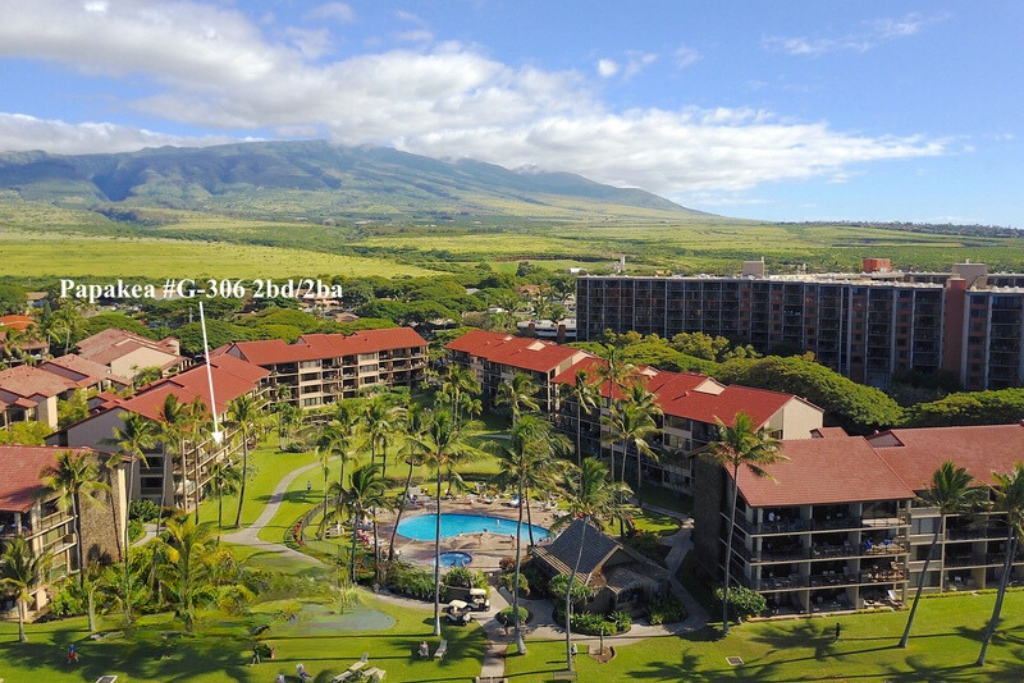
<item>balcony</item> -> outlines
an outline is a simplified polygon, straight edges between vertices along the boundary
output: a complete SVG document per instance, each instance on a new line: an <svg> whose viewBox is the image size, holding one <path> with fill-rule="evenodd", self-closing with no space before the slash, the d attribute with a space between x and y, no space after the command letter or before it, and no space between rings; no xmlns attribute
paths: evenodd
<svg viewBox="0 0 1024 683"><path fill-rule="evenodd" d="M1003 526L986 526L988 527L974 528L970 527L954 528L947 529L946 538L947 541L982 540L984 539L1001 540L1007 538L1007 527Z"/></svg>
<svg viewBox="0 0 1024 683"><path fill-rule="evenodd" d="M752 524L742 517L736 518L737 525L747 533L753 535L776 535L817 531L827 531L889 528L909 525L909 517L903 513L889 517L868 517L838 516L822 519L802 519L769 522L757 525Z"/></svg>

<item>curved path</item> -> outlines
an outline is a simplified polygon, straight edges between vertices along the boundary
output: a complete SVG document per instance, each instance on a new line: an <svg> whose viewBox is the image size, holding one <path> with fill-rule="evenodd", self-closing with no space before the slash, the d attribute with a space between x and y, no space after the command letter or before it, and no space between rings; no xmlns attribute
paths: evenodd
<svg viewBox="0 0 1024 683"><path fill-rule="evenodd" d="M277 514L288 488L294 480L306 472L319 467L319 463L312 463L292 471L280 480L273 490L267 503L259 517L249 526L233 533L222 535L221 540L225 542L256 547L266 552L270 552L285 558L312 565L323 565L319 560L279 543L264 541L258 538L259 532L265 528Z"/></svg>

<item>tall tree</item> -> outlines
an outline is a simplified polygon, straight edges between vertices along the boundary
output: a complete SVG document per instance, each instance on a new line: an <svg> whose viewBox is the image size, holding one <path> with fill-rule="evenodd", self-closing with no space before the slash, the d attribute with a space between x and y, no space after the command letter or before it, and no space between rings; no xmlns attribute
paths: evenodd
<svg viewBox="0 0 1024 683"><path fill-rule="evenodd" d="M575 410L576 424L576 438L575 445L577 466L581 465L583 459L581 442L582 438L582 419L584 415L589 415L594 411L600 409L601 401L600 386L592 381L591 377L586 371L581 369L575 373L573 383L559 385L560 399L572 403Z"/></svg>
<svg viewBox="0 0 1024 683"><path fill-rule="evenodd" d="M498 454L501 470L494 480L501 488L515 488L519 503L517 507L516 548L513 587L513 619L517 652L526 655L526 647L523 637L519 617L519 587L522 553L522 524L527 481L533 470L551 467L554 460L556 439L550 423L538 416L530 415L521 417L512 428L509 441L500 447Z"/></svg>
<svg viewBox="0 0 1024 683"><path fill-rule="evenodd" d="M192 468L194 516L195 524L199 524L199 512L202 490L200 484L200 459L205 448L219 449L221 445L208 438L212 431L212 423L208 419L206 406L200 397L196 397L188 406L186 429L188 448L192 453Z"/></svg>
<svg viewBox="0 0 1024 683"><path fill-rule="evenodd" d="M930 487L919 496L919 501L922 507L937 509L939 513L934 532L919 578L914 599L899 646L904 649L908 645L912 626L923 590L926 576L947 516L961 513L971 509L980 503L985 490L972 487L974 480L965 468L959 468L951 461L946 461L933 473Z"/></svg>
<svg viewBox="0 0 1024 683"><path fill-rule="evenodd" d="M398 429L405 410L401 406L395 405L393 396L386 394L379 394L372 397L367 403L361 417L362 426L370 445L371 451L371 464L376 464L378 452L382 455L382 476L386 476L387 464L387 449L393 435Z"/></svg>
<svg viewBox="0 0 1024 683"><path fill-rule="evenodd" d="M630 401L615 401L608 415L603 417L602 422L607 431L602 441L613 449L619 443L622 447L622 455L620 480L625 481L627 457L631 448L637 453L637 489L642 485L642 456L656 460L657 456L651 447L648 440L658 434L659 430L654 415L653 409L661 410L656 404L646 405L634 403Z"/></svg>
<svg viewBox="0 0 1024 683"><path fill-rule="evenodd" d="M506 405L510 409L513 426L518 423L524 411L539 411L539 406L536 396L540 388L530 375L522 372L516 372L510 381L499 385L495 400L496 405Z"/></svg>
<svg viewBox="0 0 1024 683"><path fill-rule="evenodd" d="M55 464L45 467L40 474L44 488L42 495L46 497L56 494L58 508L65 511L71 509L76 536L76 546L79 574L79 585L83 588L86 568L84 546L82 535L82 506L83 502L95 505L101 504L97 495L109 489L108 485L99 480L98 466L90 462L90 456L72 451L65 451L57 455Z"/></svg>
<svg viewBox="0 0 1024 683"><path fill-rule="evenodd" d="M0 569L0 586L15 594L18 606L18 624L19 642L27 642L24 624L28 605L31 599L31 593L44 579L48 573L53 558L48 552L38 555L34 555L27 541L20 536L5 542Z"/></svg>
<svg viewBox="0 0 1024 683"><path fill-rule="evenodd" d="M388 552L388 563L393 562L397 529L401 521L405 507L409 499L409 495L415 466L423 465L424 459L422 444L432 419L431 413L419 404L413 403L409 408L403 423L405 439L405 456L408 469L402 496L397 509L396 519L390 537Z"/></svg>
<svg viewBox="0 0 1024 683"><path fill-rule="evenodd" d="M183 623L188 634L194 632L199 608L211 601L215 594L214 579L217 555L213 551L210 522L196 525L190 518L180 522L172 519L167 522L165 534L157 539L155 549L157 573L171 607L177 616Z"/></svg>
<svg viewBox="0 0 1024 683"><path fill-rule="evenodd" d="M159 412L160 416L160 439L164 445L165 460L169 457L173 460L176 456L181 465L182 491L184 502L183 507L187 507L187 469L186 462L187 432L190 418L187 405L181 403L174 394L168 394ZM165 506L166 498L165 493L167 486L165 481L161 493L161 512ZM174 465L170 468L172 489L173 491ZM165 462L164 471L168 469Z"/></svg>
<svg viewBox="0 0 1024 683"><path fill-rule="evenodd" d="M352 542L350 556L350 578L353 584L357 582L356 560L359 525L364 518L372 513L373 509L383 504L385 495L385 486L378 466L369 464L357 468L352 472L350 485L345 489L344 498L344 510L348 515L352 530ZM375 534L375 557L373 561L374 575L378 576L376 538Z"/></svg>
<svg viewBox="0 0 1024 683"><path fill-rule="evenodd" d="M155 447L159 436L157 426L153 421L137 413L128 412L125 416L123 428L114 428L112 438L103 441L117 447L121 462L129 463L126 476L126 500L129 506L133 498L135 463L139 463L143 467L148 467L146 452ZM123 561L125 572L128 572L128 550L130 543L127 525L125 523L123 531L124 552Z"/></svg>
<svg viewBox="0 0 1024 683"><path fill-rule="evenodd" d="M452 459L466 448L461 425L446 407L437 407L433 412L425 434L420 443L423 450L426 464L435 472L436 494L434 565L434 635L438 637L441 633L440 606L440 551L442 500L442 481Z"/></svg>
<svg viewBox="0 0 1024 683"><path fill-rule="evenodd" d="M723 635L727 635L729 627L728 612L728 598L731 579L731 559L737 512L739 470L744 468L755 476L773 479L767 468L787 459L780 451L779 442L764 429L757 429L748 413L738 412L734 419L734 424L731 428L718 420L719 440L708 445L707 456L715 463L730 471L732 478L730 490L730 512L724 569L722 607Z"/></svg>
<svg viewBox="0 0 1024 683"><path fill-rule="evenodd" d="M248 478L249 442L263 420L262 410L263 406L251 394L242 394L229 403L227 415L229 426L238 430L242 443L243 461L238 505L234 528L239 528L241 524L241 517L245 499L246 483Z"/></svg>
<svg viewBox="0 0 1024 683"><path fill-rule="evenodd" d="M1022 532L1024 532L1024 462L1016 464L1009 474L993 473L995 483L993 490L995 500L994 510L1005 513L1007 527L1006 550L1001 577L992 616L986 629L980 653L976 662L976 666L985 666L988 647L998 625L1005 594Z"/></svg>
<svg viewBox="0 0 1024 683"><path fill-rule="evenodd" d="M455 421L461 423L465 418L463 396L468 395L472 396L479 395L482 387L470 369L458 363L451 363L446 366L441 379L441 384L439 394L443 401L447 403L451 411L451 415Z"/></svg>
<svg viewBox="0 0 1024 683"><path fill-rule="evenodd" d="M324 426L317 441L317 446L321 452L325 452L339 459L340 467L337 485L331 489L336 497L335 506L343 510L346 466L357 460L354 443L352 423L340 421L353 419L343 411L338 411L339 418Z"/></svg>
<svg viewBox="0 0 1024 683"><path fill-rule="evenodd" d="M632 364L624 360L618 347L610 346L603 356L604 363L597 366L597 374L599 378L602 392L607 391L610 411L617 409L622 412L625 400L624 395L627 387L634 378L636 367ZM609 450L610 461L609 475L613 481L615 477L615 456L614 445ZM602 416L602 424L606 423L608 416Z"/></svg>
<svg viewBox="0 0 1024 683"><path fill-rule="evenodd" d="M568 584L565 607L566 656L567 670L573 671L571 618L572 612L572 598L575 582L585 545L586 532L592 519L598 524L623 517L626 511L620 502L629 495L625 483L608 481L607 467L595 458L587 458L578 466L570 465L563 470L563 491L568 514L558 518L552 526L554 532L578 519L584 522L576 558Z"/></svg>
<svg viewBox="0 0 1024 683"><path fill-rule="evenodd" d="M209 482L212 494L218 499L218 530L223 530L223 502L225 497L238 492L242 483L242 474L235 464L227 460L219 460L211 463Z"/></svg>

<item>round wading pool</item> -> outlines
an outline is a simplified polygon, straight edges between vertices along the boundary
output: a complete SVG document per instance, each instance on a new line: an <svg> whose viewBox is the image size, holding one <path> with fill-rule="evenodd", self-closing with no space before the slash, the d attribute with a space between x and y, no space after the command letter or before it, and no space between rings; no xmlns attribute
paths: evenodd
<svg viewBox="0 0 1024 683"><path fill-rule="evenodd" d="M460 568L467 567L473 562L473 555L463 552L445 552L439 554L440 567L445 568Z"/></svg>

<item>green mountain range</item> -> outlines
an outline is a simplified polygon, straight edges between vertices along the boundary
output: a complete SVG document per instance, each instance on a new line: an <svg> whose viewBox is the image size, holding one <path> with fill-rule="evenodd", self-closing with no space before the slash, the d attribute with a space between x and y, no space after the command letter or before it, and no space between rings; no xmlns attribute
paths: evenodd
<svg viewBox="0 0 1024 683"><path fill-rule="evenodd" d="M456 217L532 217L536 218L617 217L676 220L704 215L642 190L610 187L570 173L522 173L474 160L447 162L377 146L344 147L324 141L252 142L200 148L165 147L129 153L66 156L35 152L0 154L0 191L12 192L24 200L50 202L138 218L132 211L150 208L195 210L249 217L303 217L316 220L334 218L452 220Z"/></svg>

